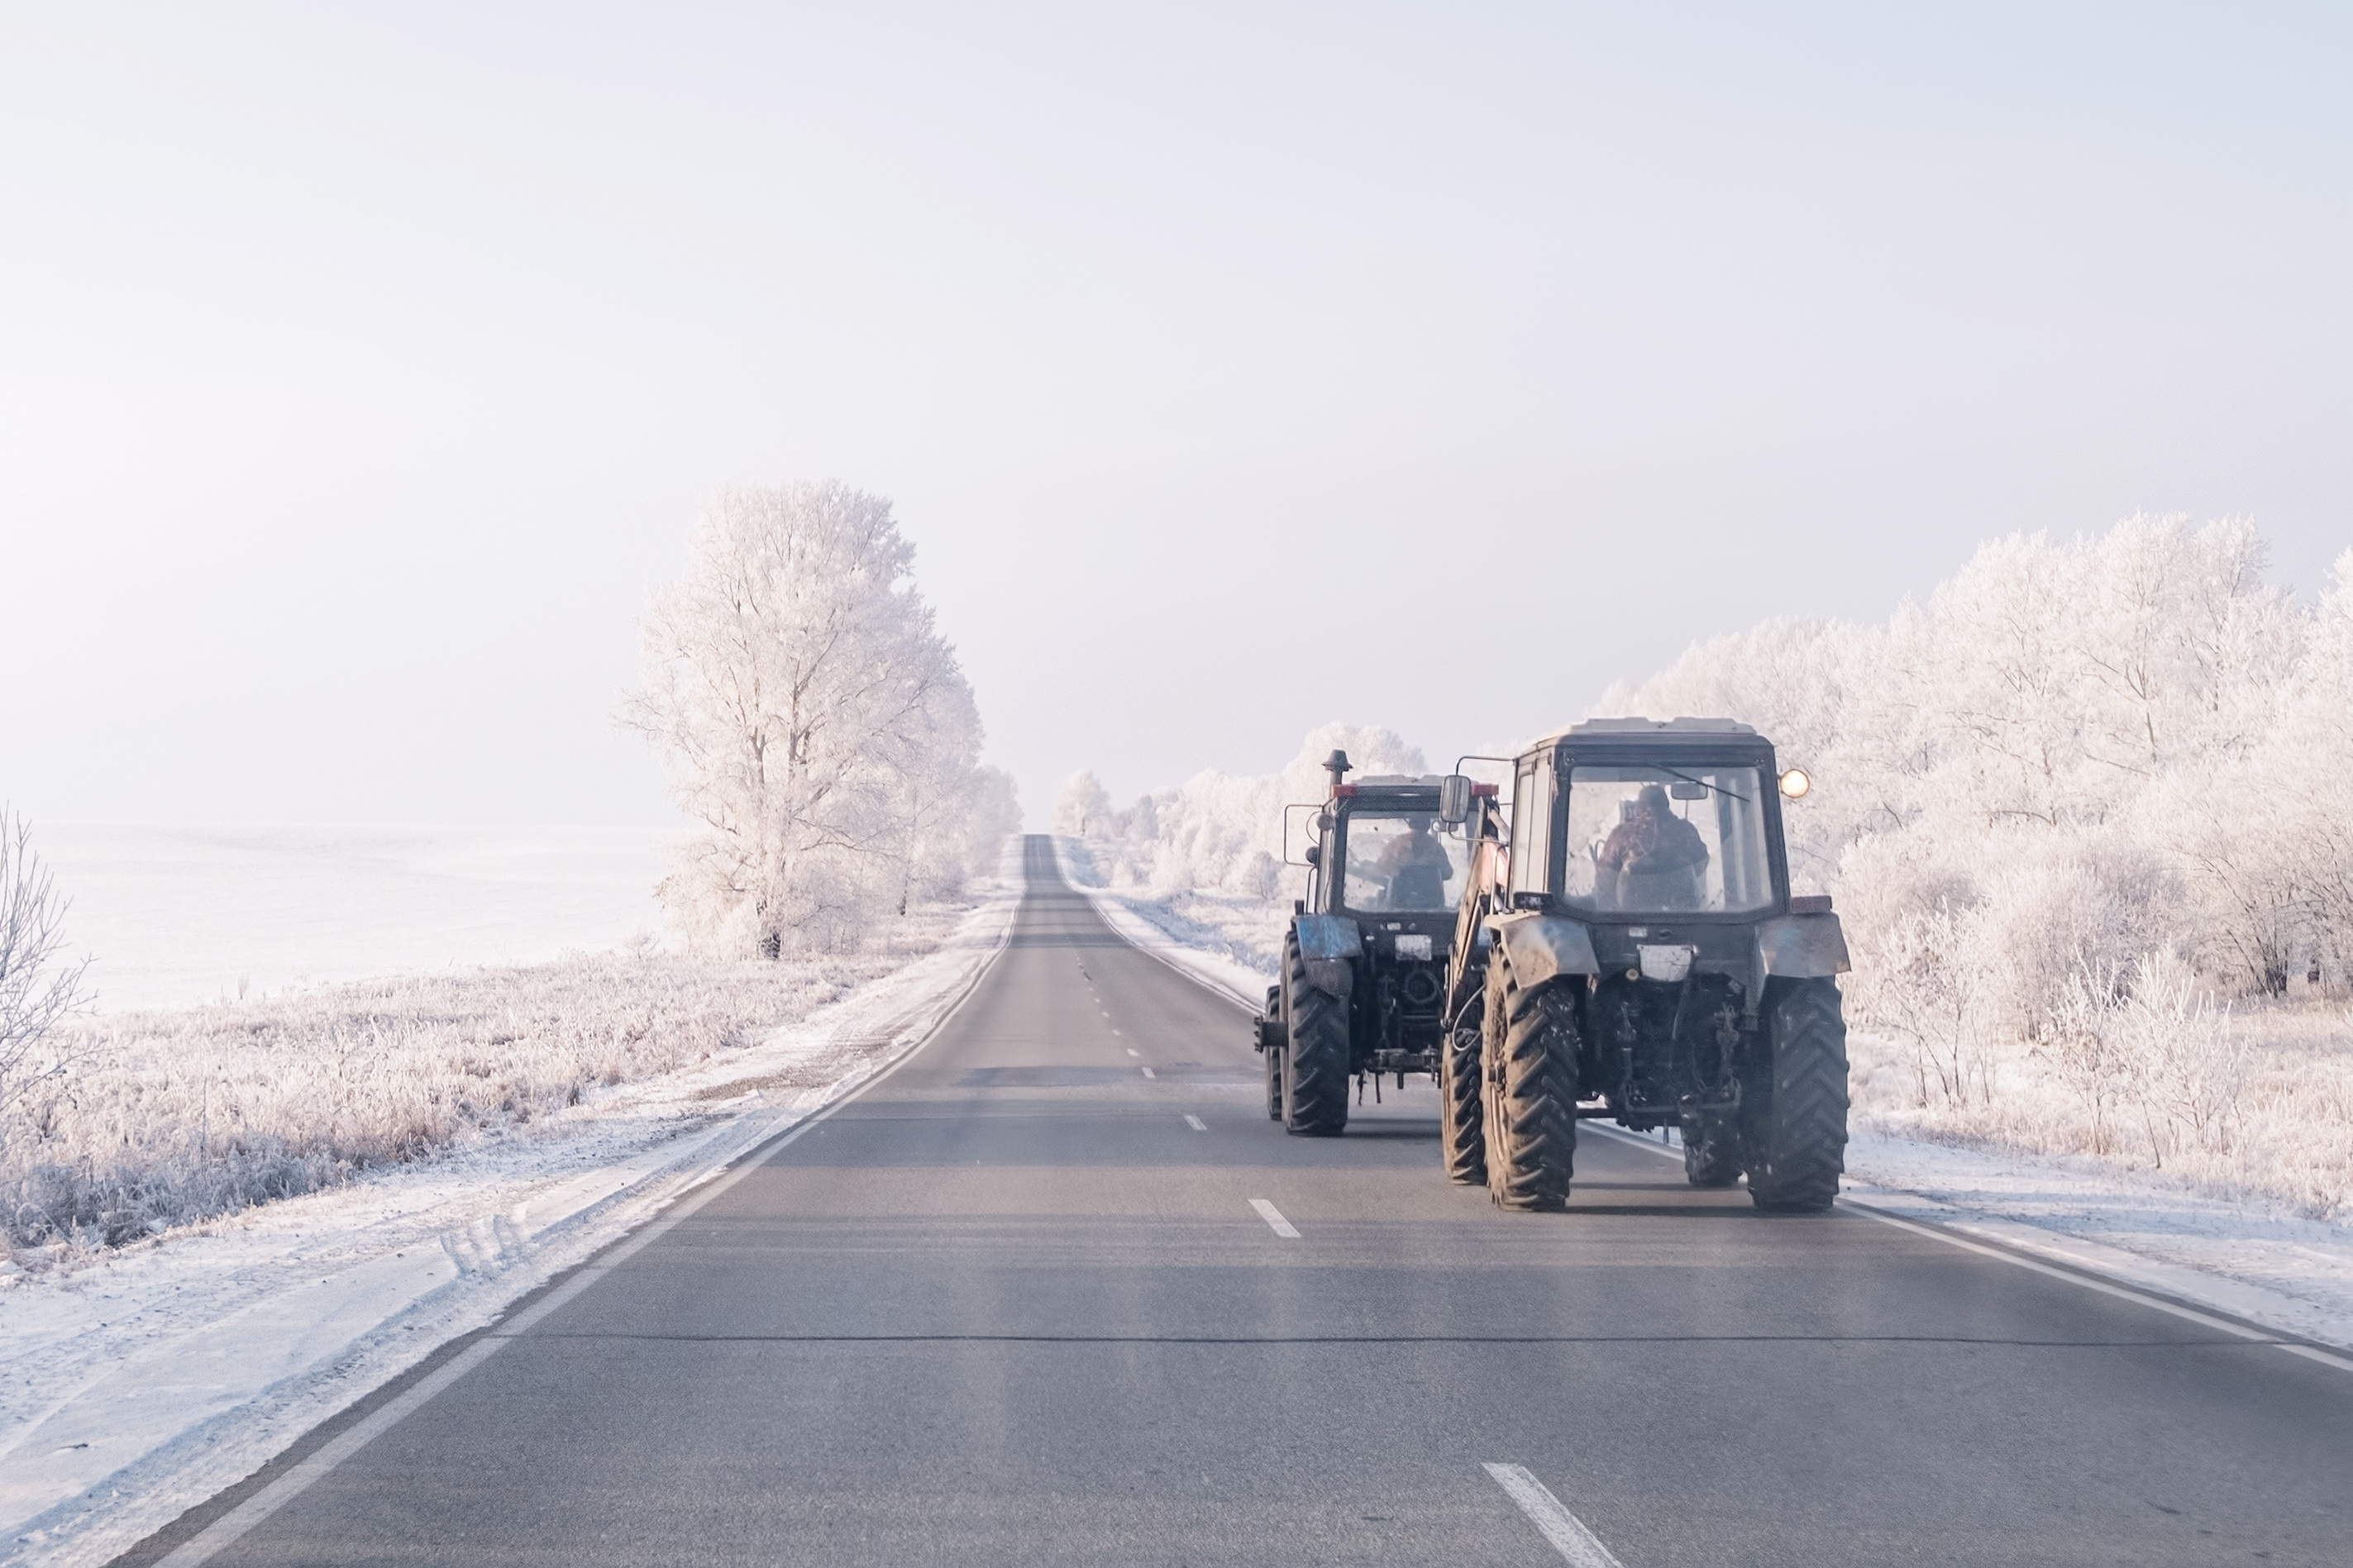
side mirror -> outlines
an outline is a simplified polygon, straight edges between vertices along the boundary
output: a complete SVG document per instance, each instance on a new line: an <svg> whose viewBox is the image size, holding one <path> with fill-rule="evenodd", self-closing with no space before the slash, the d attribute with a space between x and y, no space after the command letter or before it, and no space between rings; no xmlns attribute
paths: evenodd
<svg viewBox="0 0 2353 1568"><path fill-rule="evenodd" d="M1438 814L1440 821L1449 826L1459 826L1468 818L1472 795L1472 780L1459 773L1446 776L1440 784Z"/></svg>
<svg viewBox="0 0 2353 1568"><path fill-rule="evenodd" d="M1307 864L1312 867L1320 867L1320 846L1308 846L1304 851L1304 858Z"/></svg>

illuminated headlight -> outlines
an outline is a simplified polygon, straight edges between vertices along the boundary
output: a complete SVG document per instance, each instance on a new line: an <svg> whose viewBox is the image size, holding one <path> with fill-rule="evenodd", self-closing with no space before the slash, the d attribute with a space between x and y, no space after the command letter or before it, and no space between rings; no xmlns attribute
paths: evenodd
<svg viewBox="0 0 2353 1568"><path fill-rule="evenodd" d="M1810 778L1803 770L1792 768L1783 773L1779 778L1779 789L1786 797L1794 800L1805 796L1810 789Z"/></svg>

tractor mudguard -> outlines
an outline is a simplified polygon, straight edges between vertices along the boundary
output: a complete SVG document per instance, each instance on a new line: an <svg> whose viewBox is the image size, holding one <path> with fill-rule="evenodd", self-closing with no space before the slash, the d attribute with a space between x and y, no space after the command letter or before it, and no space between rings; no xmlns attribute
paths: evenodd
<svg viewBox="0 0 2353 1568"><path fill-rule="evenodd" d="M1825 978L1848 972L1852 967L1839 917L1834 913L1778 915L1759 924L1757 934L1763 972L1767 976L1797 979Z"/></svg>
<svg viewBox="0 0 2353 1568"><path fill-rule="evenodd" d="M1518 911L1495 915L1489 923L1496 942L1503 946L1517 984L1529 990L1561 975L1598 976L1599 969L1588 927L1582 921L1529 911Z"/></svg>
<svg viewBox="0 0 2353 1568"><path fill-rule="evenodd" d="M1354 920L1340 916L1311 914L1295 917L1295 933L1309 984L1335 998L1347 999L1353 988L1354 961L1362 956L1362 941L1358 925Z"/></svg>

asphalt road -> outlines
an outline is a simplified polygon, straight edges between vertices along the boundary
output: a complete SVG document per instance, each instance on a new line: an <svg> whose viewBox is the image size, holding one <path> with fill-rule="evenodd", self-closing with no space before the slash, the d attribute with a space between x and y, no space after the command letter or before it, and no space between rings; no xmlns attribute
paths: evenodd
<svg viewBox="0 0 2353 1568"><path fill-rule="evenodd" d="M1241 1015L1108 931L1031 840L1031 889L1009 947L952 1022L889 1078L544 1316L213 1560L218 1563L1558 1564L1564 1556L1483 1466L1524 1466L1628 1568L1745 1564L2328 1563L2353 1561L2353 1374L1854 1215L1760 1217L1742 1194L1692 1191L1675 1164L1630 1142L1588 1135L1568 1215L1506 1215L1440 1178L1431 1091L1390 1089L1335 1142L1288 1139L1268 1120Z"/></svg>

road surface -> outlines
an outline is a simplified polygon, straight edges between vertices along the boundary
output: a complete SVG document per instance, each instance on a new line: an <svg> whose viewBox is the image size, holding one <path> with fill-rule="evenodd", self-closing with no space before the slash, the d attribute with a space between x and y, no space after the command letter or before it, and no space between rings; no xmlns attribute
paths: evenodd
<svg viewBox="0 0 2353 1568"><path fill-rule="evenodd" d="M2353 1373L1853 1214L1762 1217L1741 1194L1696 1192L1652 1149L1588 1131L1568 1215L1509 1215L1440 1178L1431 1090L1390 1089L1336 1140L1288 1139L1268 1118L1242 1014L1113 933L1029 841L1030 889L1008 948L957 1015L891 1075L534 1320L528 1314L471 1367L210 1560L219 1564L1559 1564L1710 1568L1751 1564L2344 1563L2353 1559ZM201 1517L139 1554L149 1561L186 1539Z"/></svg>

